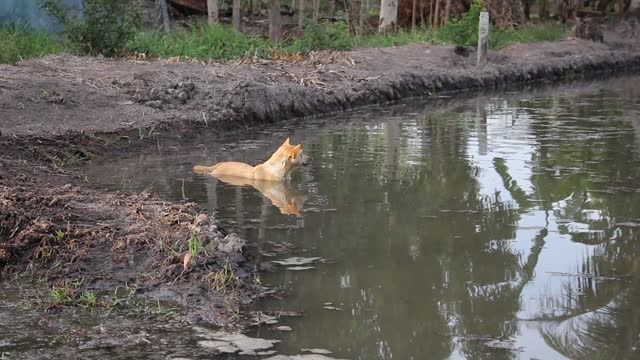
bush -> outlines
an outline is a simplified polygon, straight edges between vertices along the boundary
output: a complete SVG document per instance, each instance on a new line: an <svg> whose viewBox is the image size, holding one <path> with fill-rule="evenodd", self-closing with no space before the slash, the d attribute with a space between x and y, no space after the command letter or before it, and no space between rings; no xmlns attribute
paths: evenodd
<svg viewBox="0 0 640 360"><path fill-rule="evenodd" d="M15 63L24 59L38 57L59 52L63 49L58 41L51 36L43 32L37 31L25 25L14 24L0 26L0 63Z"/></svg>
<svg viewBox="0 0 640 360"><path fill-rule="evenodd" d="M116 56L121 55L127 42L132 39L142 24L142 14L139 1L121 0L85 0L83 16L72 17L69 10L61 5L60 0L43 0L43 7L64 26L63 34L71 47L84 54L101 54L107 56Z"/></svg>
<svg viewBox="0 0 640 360"><path fill-rule="evenodd" d="M473 46L477 45L478 37L479 16L484 9L483 0L474 0L468 12L464 14L461 18L449 21L440 29L438 31L438 38L443 41L452 43L458 45Z"/></svg>

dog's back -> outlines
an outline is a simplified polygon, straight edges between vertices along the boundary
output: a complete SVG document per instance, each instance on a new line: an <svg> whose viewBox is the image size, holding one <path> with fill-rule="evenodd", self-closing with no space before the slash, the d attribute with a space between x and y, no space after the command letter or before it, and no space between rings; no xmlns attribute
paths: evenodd
<svg viewBox="0 0 640 360"><path fill-rule="evenodd" d="M254 167L245 163L237 162L222 162L210 167L202 166L194 166L193 168L194 172L201 173L207 173L211 174L215 176L222 175L229 175L233 176L251 178L253 177Z"/></svg>

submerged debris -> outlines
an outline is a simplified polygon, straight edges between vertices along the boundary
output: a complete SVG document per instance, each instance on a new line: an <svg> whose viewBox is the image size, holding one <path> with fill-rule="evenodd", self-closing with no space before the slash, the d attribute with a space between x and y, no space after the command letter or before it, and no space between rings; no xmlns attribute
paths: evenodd
<svg viewBox="0 0 640 360"><path fill-rule="evenodd" d="M298 266L310 264L320 260L322 259L319 257L311 257L307 258L303 257L292 257L287 259L281 260L277 260L271 261L274 263L286 266Z"/></svg>
<svg viewBox="0 0 640 360"><path fill-rule="evenodd" d="M332 352L328 350L324 349L316 348L306 349L304 348L300 350L304 352L308 352L316 354L331 354Z"/></svg>
<svg viewBox="0 0 640 360"><path fill-rule="evenodd" d="M214 350L217 353L238 353L241 355L258 355L258 352L271 349L276 343L280 342L280 340L272 340L257 338L253 338L240 333L215 332L200 328L201 336L208 338L208 340L204 340L198 341L198 345L202 347Z"/></svg>

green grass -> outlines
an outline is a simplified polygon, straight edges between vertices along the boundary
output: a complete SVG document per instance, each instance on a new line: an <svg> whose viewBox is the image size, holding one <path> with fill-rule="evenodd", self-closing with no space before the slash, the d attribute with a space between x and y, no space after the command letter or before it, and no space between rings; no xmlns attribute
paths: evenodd
<svg viewBox="0 0 640 360"><path fill-rule="evenodd" d="M199 233L195 231L192 231L191 236L188 242L189 253L190 252L192 256L191 261L193 263L195 263L198 256L202 250L202 241Z"/></svg>
<svg viewBox="0 0 640 360"><path fill-rule="evenodd" d="M73 303L72 289L68 284L63 286L54 286L50 292L50 295L52 299L54 304L59 305L65 305Z"/></svg>
<svg viewBox="0 0 640 360"><path fill-rule="evenodd" d="M126 46L126 50L130 53L143 53L152 57L184 57L202 60L225 60L247 56L255 56L264 57L268 55L272 47L270 41L236 32L225 26L219 25L194 25L187 29L166 34L158 31L147 31L139 32Z"/></svg>
<svg viewBox="0 0 640 360"><path fill-rule="evenodd" d="M399 30L397 33L368 35L356 38L350 36L346 23L316 25L312 24L306 27L304 36L298 38L286 39L276 44L270 40L236 32L224 25L194 25L189 28L167 34L157 31L139 31L125 46L125 53L131 54L140 53L152 58L167 58L172 57L189 58L203 61L214 60L227 60L246 57L269 58L275 48L287 53L305 53L324 49L347 50L357 47L361 48L398 46L419 42L433 42L441 44L454 44L474 46L477 38L476 32L472 29L478 26L471 15L449 23L438 29ZM19 25L0 26L0 63L14 63L21 60L74 49L73 44L64 44L51 36ZM513 43L558 40L565 36L566 30L562 25L550 24L531 25L516 29L498 30L493 28L490 33L490 48L499 49Z"/></svg>
<svg viewBox="0 0 640 360"><path fill-rule="evenodd" d="M500 49L510 44L517 43L524 43L546 41L556 41L562 39L567 33L566 27L556 24L545 24L543 25L535 25L525 26L519 29L495 30L490 33L489 46L493 49Z"/></svg>
<svg viewBox="0 0 640 360"><path fill-rule="evenodd" d="M275 48L288 53L305 53L324 49L347 50L357 47L363 48L396 46L419 42L434 42L442 44L456 44L473 46L477 40L475 32L466 30L459 21L438 29L420 29L415 31L401 30L395 33L369 35L356 38L350 36L344 23L324 25L310 25L306 27L304 37L286 40L276 44L269 40L238 33L223 25L201 25L170 34L159 32L141 32L125 47L129 53L143 53L149 57L175 57L190 58L204 61L211 60L226 60L248 56L249 57L268 58ZM532 25L516 29L502 30L494 29L490 32L490 48L499 49L509 44L519 42L552 41L561 39L567 32L563 27L555 24L546 24L542 25Z"/></svg>
<svg viewBox="0 0 640 360"><path fill-rule="evenodd" d="M62 44L53 37L45 33L31 29L24 25L15 24L11 25L0 25L0 63L5 63L12 64L24 59L41 57L50 54L60 53L63 49Z"/></svg>
<svg viewBox="0 0 640 360"><path fill-rule="evenodd" d="M428 42L437 40L437 31L430 29L421 29L414 31L401 29L395 33L389 33L369 35L354 39L353 42L355 46L363 48L373 48L397 46L420 42Z"/></svg>

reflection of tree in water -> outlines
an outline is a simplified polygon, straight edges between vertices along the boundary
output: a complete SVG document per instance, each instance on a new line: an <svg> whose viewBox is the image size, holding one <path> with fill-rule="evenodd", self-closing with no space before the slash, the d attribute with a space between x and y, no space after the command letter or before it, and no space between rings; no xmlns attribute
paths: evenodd
<svg viewBox="0 0 640 360"><path fill-rule="evenodd" d="M511 205L502 201L499 196L481 196L476 177L480 170L466 159L468 131L452 116L431 116L417 121L387 122L378 128L352 129L345 134L322 138L312 155L318 164L334 163L330 168L314 171L320 193L327 194L329 203L342 205L340 211L350 216L325 217L324 246L367 249L362 259L344 259L358 265L368 259L374 266L367 273L349 272L348 277L352 286L363 291L347 293L356 298L340 299L352 305L363 319L352 323L353 329L338 329L341 337L356 337L359 358L374 358L379 351L402 358L410 354L429 353L432 358L446 358L453 350L450 333L488 334L499 337L512 335L516 328L502 325L518 311L518 293L496 295L489 291L469 296L469 283L478 289L522 277L522 265L518 256L509 250L502 240L513 238L517 215ZM360 164L340 163L350 159L362 159ZM372 172L363 178L360 167ZM346 264L345 272L358 266ZM315 230L308 218L306 226ZM334 153L342 156L334 161Z"/></svg>
<svg viewBox="0 0 640 360"><path fill-rule="evenodd" d="M547 343L564 355L571 358L630 358L639 345L640 327L640 310L634 306L640 298L640 281L636 278L629 282L625 280L605 281L596 277L616 277L635 272L633 264L638 262L640 251L637 232L618 224L640 217L640 198L635 191L640 174L637 159L630 151L640 139L634 139L633 132L621 130L630 127L629 117L625 117L626 102L605 92L591 98L555 98L535 106L524 106L535 120L530 127L538 144L533 160L532 180L535 192L528 197L545 200L540 205L551 211L557 220L560 232L572 235L572 240L597 247L592 256L584 259L580 268L576 269L576 275L587 275L568 282L562 303L567 307L560 317L546 324L543 331Z"/></svg>

